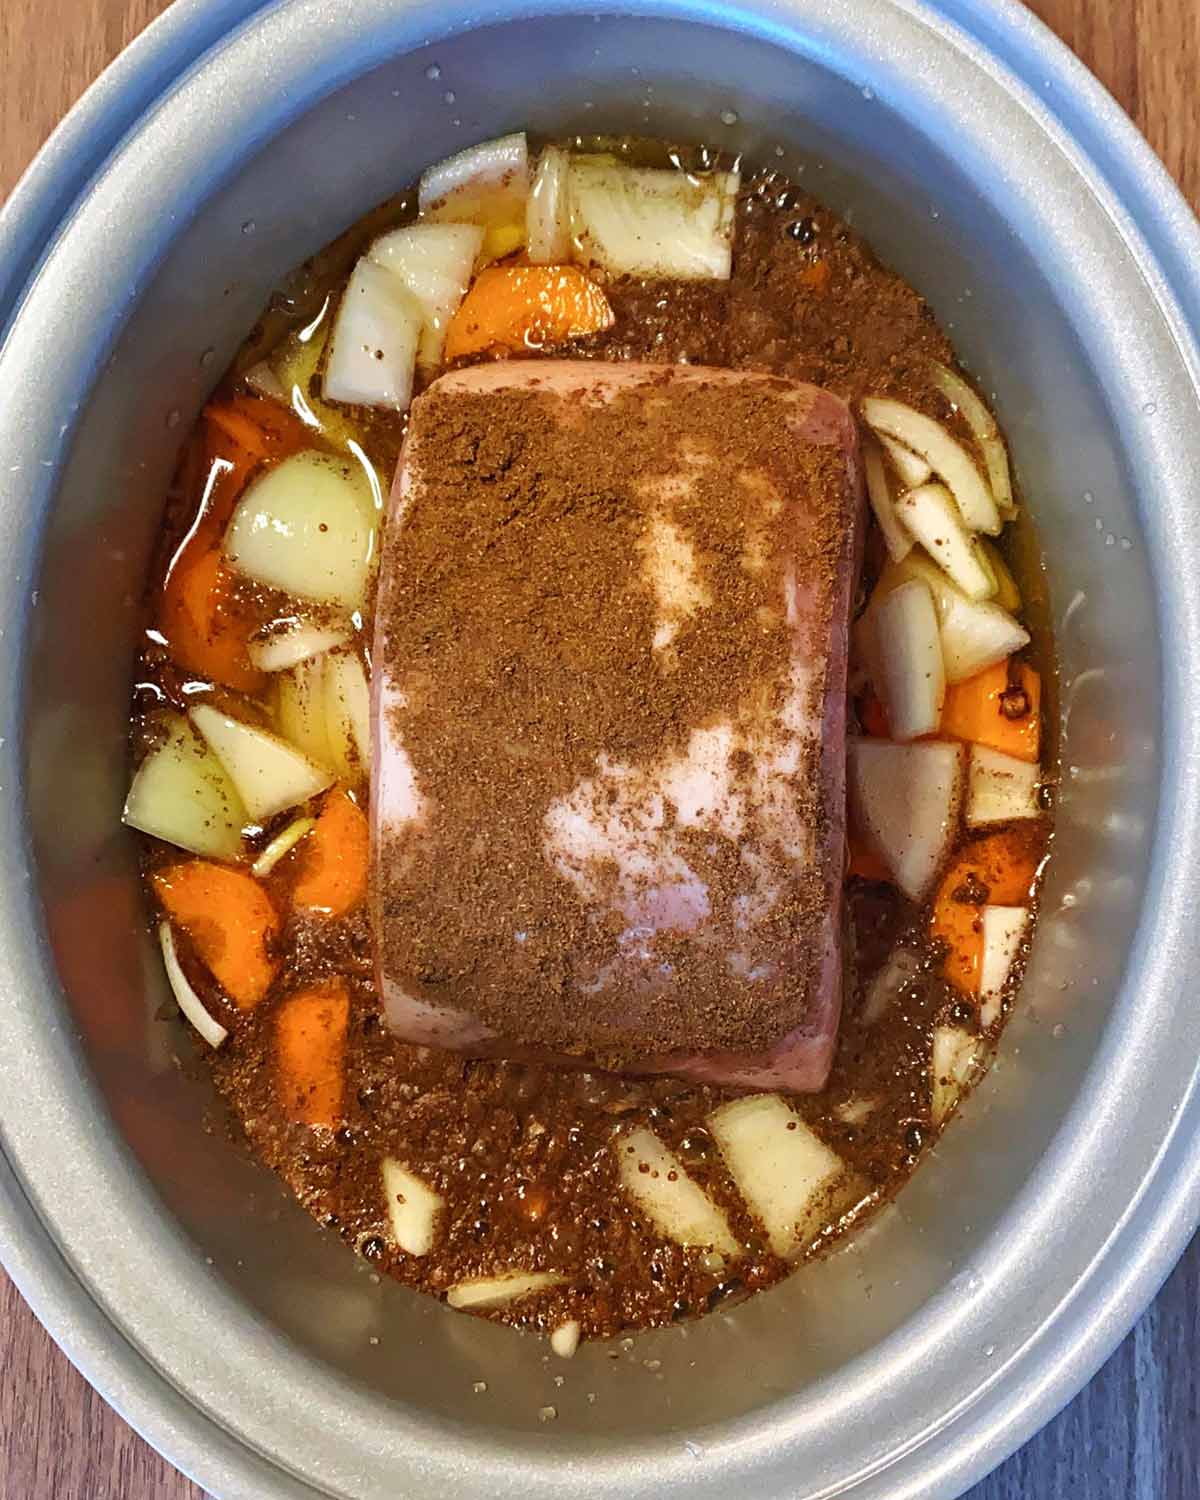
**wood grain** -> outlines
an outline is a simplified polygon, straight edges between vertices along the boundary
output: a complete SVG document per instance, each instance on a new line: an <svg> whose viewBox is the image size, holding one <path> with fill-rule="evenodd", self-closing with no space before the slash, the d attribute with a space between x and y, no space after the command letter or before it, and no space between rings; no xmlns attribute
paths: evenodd
<svg viewBox="0 0 1200 1500"><path fill-rule="evenodd" d="M1193 1352L1200 1346L1200 1246L1194 1243L1156 1301L1114 1357L1082 1394L1034 1440L970 1493L974 1500L1200 1500L1200 1380ZM0 1500L203 1500L202 1492L165 1463L106 1406L61 1355L0 1272ZM1200 6L1196 0L1034 0L1033 8L1087 62L1132 115L1195 205L1200 206ZM37 147L76 97L116 52L165 9L170 0L0 0L0 198L7 194Z"/></svg>

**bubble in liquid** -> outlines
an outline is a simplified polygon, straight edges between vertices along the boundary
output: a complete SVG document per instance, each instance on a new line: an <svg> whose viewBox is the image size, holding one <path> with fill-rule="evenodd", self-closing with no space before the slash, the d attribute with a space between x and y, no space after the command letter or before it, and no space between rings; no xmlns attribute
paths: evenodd
<svg viewBox="0 0 1200 1500"><path fill-rule="evenodd" d="M995 1346L991 1344L984 1347L983 1354L984 1358L989 1359L993 1357L995 1353Z"/></svg>
<svg viewBox="0 0 1200 1500"><path fill-rule="evenodd" d="M780 145L776 145L774 149L774 155L778 158L782 158L785 154L784 148Z"/></svg>
<svg viewBox="0 0 1200 1500"><path fill-rule="evenodd" d="M440 79L442 71L439 64L433 63L425 68L425 77L430 81L436 81Z"/></svg>
<svg viewBox="0 0 1200 1500"><path fill-rule="evenodd" d="M727 126L732 126L737 124L739 118L738 113L730 109L726 109L721 112L720 117L721 122Z"/></svg>

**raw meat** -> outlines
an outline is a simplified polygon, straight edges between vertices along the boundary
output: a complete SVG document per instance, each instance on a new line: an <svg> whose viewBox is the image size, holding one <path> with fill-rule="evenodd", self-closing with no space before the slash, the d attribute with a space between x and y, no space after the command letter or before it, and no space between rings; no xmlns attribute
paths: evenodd
<svg viewBox="0 0 1200 1500"><path fill-rule="evenodd" d="M844 403L817 388L761 375L688 367L522 360L447 374L417 400L391 500L381 572L374 658L372 922L388 1024L405 1040L483 1055L532 1056L765 1089L819 1090L831 1066L841 1001L847 635L857 569L862 494L853 419Z"/></svg>

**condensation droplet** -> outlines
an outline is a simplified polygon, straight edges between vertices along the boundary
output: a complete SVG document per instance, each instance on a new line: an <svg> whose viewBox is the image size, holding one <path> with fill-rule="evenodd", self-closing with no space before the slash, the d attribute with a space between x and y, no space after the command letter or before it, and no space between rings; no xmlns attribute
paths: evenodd
<svg viewBox="0 0 1200 1500"><path fill-rule="evenodd" d="M256 229L256 222L252 219L248 219L241 225L241 232L245 235L250 235L254 233Z"/></svg>
<svg viewBox="0 0 1200 1500"><path fill-rule="evenodd" d="M778 158L782 158L785 154L784 148L780 145L776 145L774 149L774 155Z"/></svg>
<svg viewBox="0 0 1200 1500"><path fill-rule="evenodd" d="M739 117L735 110L727 109L721 112L720 117L722 123L727 126L737 125Z"/></svg>
<svg viewBox="0 0 1200 1500"><path fill-rule="evenodd" d="M1128 551L1132 549L1133 544L1131 539L1127 537L1122 537L1120 540L1120 546L1122 550Z"/></svg>
<svg viewBox="0 0 1200 1500"><path fill-rule="evenodd" d="M545 1405L540 1408L538 1413L539 1421L544 1423L552 1421L556 1419L558 1414L555 1406L551 1405Z"/></svg>
<svg viewBox="0 0 1200 1500"><path fill-rule="evenodd" d="M443 98L444 102L448 105L453 105L456 101L456 96L455 92L451 90L448 90L444 93Z"/></svg>
<svg viewBox="0 0 1200 1500"><path fill-rule="evenodd" d="M433 63L426 67L424 76L430 81L436 81L440 79L442 71L439 64Z"/></svg>
<svg viewBox="0 0 1200 1500"><path fill-rule="evenodd" d="M995 1346L991 1344L984 1347L983 1354L984 1358L990 1359L995 1355Z"/></svg>
<svg viewBox="0 0 1200 1500"><path fill-rule="evenodd" d="M1105 547L1113 547L1116 542L1116 537L1110 533L1105 536Z"/></svg>
<svg viewBox="0 0 1200 1500"><path fill-rule="evenodd" d="M930 212L930 217L935 220L940 219L940 211L936 208L931 207Z"/></svg>
<svg viewBox="0 0 1200 1500"><path fill-rule="evenodd" d="M486 1393L488 1389L487 1382L482 1380L479 1380L473 1383L473 1393L480 1394Z"/></svg>
<svg viewBox="0 0 1200 1500"><path fill-rule="evenodd" d="M181 420L181 412L177 409L173 409L167 414L166 421L166 425L169 429L173 429L177 427Z"/></svg>
<svg viewBox="0 0 1200 1500"><path fill-rule="evenodd" d="M595 106L593 101L588 100L583 103L583 108L585 111L589 111L593 110Z"/></svg>
<svg viewBox="0 0 1200 1500"><path fill-rule="evenodd" d="M1052 1029L1051 1035L1056 1039L1061 1039L1066 1033L1066 1027L1061 1023L1057 1023Z"/></svg>
<svg viewBox="0 0 1200 1500"><path fill-rule="evenodd" d="M1083 494L1083 499L1085 504L1090 505L1094 503L1094 494L1090 491L1085 491Z"/></svg>
<svg viewBox="0 0 1200 1500"><path fill-rule="evenodd" d="M701 1445L688 1439L685 1443L685 1449L691 1458L695 1460L700 1460L704 1455L704 1450Z"/></svg>
<svg viewBox="0 0 1200 1500"><path fill-rule="evenodd" d="M453 127L459 128L462 126L462 122L461 118L455 117L451 122Z"/></svg>
<svg viewBox="0 0 1200 1500"><path fill-rule="evenodd" d="M874 100L875 97L874 92L870 87L864 87L861 91L863 99L869 102Z"/></svg>
<svg viewBox="0 0 1200 1500"><path fill-rule="evenodd" d="M1142 406L1143 413L1148 416L1152 416L1156 414L1157 410L1157 404L1153 401L1149 401Z"/></svg>
<svg viewBox="0 0 1200 1500"><path fill-rule="evenodd" d="M208 368L212 364L216 357L216 353L215 349L210 347L202 352L199 363L202 368Z"/></svg>

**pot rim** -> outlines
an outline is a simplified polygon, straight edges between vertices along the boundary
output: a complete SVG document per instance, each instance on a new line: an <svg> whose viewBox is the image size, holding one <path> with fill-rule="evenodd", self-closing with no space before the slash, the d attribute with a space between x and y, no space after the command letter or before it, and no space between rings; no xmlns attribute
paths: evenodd
<svg viewBox="0 0 1200 1500"><path fill-rule="evenodd" d="M945 1421L954 1425L952 1449L915 1476L899 1454L891 1494L951 1495L981 1476L1034 1432L1098 1369L1160 1285L1200 1220L1200 1138L1183 1128L1196 1110L1194 1073L1138 1194L1079 1279L1010 1364ZM893 0L894 7L951 36L976 62L1026 96L1090 190L1103 200L1165 318L1194 386L1200 386L1200 228L1162 165L1111 97L1053 35L1015 0ZM105 1311L103 1292L72 1265L42 1221L37 1184L23 1181L19 1161L0 1137L0 1248L13 1280L73 1362L140 1432L209 1490L227 1497L322 1493L253 1449L181 1390ZM44 146L0 215L0 331L14 325L44 258L92 186L159 101L239 28L289 0L178 0L93 85ZM1197 904L1166 888L1165 860L1187 862L1200 847L1198 796L1185 785L1187 747L1196 743L1200 711L1189 694L1172 692L1200 657L1200 623L1181 586L1182 568L1162 571L1161 631L1176 653L1165 686L1163 801L1146 909L1136 948L1145 953L1153 924L1163 951L1188 951ZM4 921L10 931L40 931L19 794L22 777L17 734L0 753L6 804L0 811L0 829L7 837L7 872L19 875ZM668 1L617 10L754 26L759 35L778 35L788 7L752 0L711 12L704 4ZM1164 990L1169 980L1165 963L1148 961L1142 989ZM519 0L501 0L485 18L488 22L531 13ZM1078 1149L1079 1125L1051 1159ZM24 976L37 975L44 952L25 961ZM1036 1376L1028 1368L1035 1347L1042 1351ZM571 8L548 0L537 13ZM19 711L19 694L2 707ZM455 23L447 4L446 31Z"/></svg>

